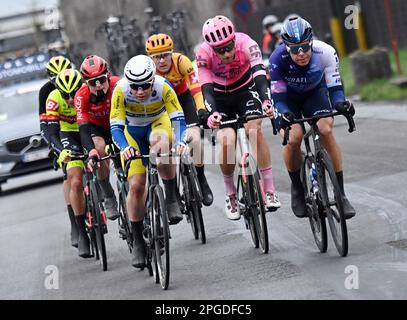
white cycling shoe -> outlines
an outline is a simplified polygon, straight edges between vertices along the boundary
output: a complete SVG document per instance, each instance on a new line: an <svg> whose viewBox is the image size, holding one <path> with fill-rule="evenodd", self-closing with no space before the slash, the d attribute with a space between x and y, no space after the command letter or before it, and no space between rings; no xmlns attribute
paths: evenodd
<svg viewBox="0 0 407 320"><path fill-rule="evenodd" d="M237 199L236 198L236 194L232 194L234 195L226 196L225 208L225 212L228 219L233 220L239 220L241 216L240 211L240 210Z"/></svg>
<svg viewBox="0 0 407 320"><path fill-rule="evenodd" d="M276 194L274 194L269 192L267 193L266 194L266 203L265 205L268 211L275 211L282 206L281 205L281 204Z"/></svg>

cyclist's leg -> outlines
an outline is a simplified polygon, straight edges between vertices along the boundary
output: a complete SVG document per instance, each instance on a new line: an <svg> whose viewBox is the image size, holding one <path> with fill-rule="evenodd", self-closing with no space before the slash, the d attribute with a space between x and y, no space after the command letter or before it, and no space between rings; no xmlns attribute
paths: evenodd
<svg viewBox="0 0 407 320"><path fill-rule="evenodd" d="M78 247L78 238L79 236L78 231L78 227L76 222L75 217L74 211L70 203L69 192L70 194L70 186L67 180L66 164L65 166L65 163L62 167L63 175L63 190L65 203L67 204L67 209L69 218L71 225L71 245L74 247Z"/></svg>
<svg viewBox="0 0 407 320"><path fill-rule="evenodd" d="M127 209L132 230L133 238L132 265L137 268L142 268L145 264L145 259L146 249L142 234L143 230L143 221L146 211L145 203L146 191L146 172L145 165L142 160L138 159L131 162L128 174L129 192L127 198ZM126 127L125 134L126 139L130 145L139 150L141 154L146 154L148 151L148 147L146 137L147 129L145 128Z"/></svg>
<svg viewBox="0 0 407 320"><path fill-rule="evenodd" d="M167 212L169 220L169 224L178 224L183 218L180 208L180 203L177 184L176 171L176 165L172 158L162 158L158 159L158 170L164 184L165 192L165 199ZM151 128L151 132L149 135L149 139L152 152L168 153L171 148L171 141L173 140L171 123L167 113L165 113L161 118L152 123Z"/></svg>
<svg viewBox="0 0 407 320"><path fill-rule="evenodd" d="M109 181L110 173L110 161L104 161L100 163L100 167L98 171L98 180L103 194L104 202L104 206L106 210L107 217L111 220L115 220L119 217L119 213L117 209L117 202L115 194L113 189ZM110 137L110 131L103 128L95 125L91 123L91 134L95 147L98 152L99 156L103 157L106 156L105 148L106 142Z"/></svg>
<svg viewBox="0 0 407 320"><path fill-rule="evenodd" d="M341 149L333 134L334 118L325 118L318 121L318 128L321 134L323 144L332 159L337 178L343 197L344 210L346 218L351 218L356 214L355 210L345 195L343 177L342 156ZM306 117L311 116L329 113L333 110L332 109L329 98L329 93L326 85L321 85L316 88L304 105L304 110L303 112ZM319 106L321 107L314 107Z"/></svg>
<svg viewBox="0 0 407 320"><path fill-rule="evenodd" d="M197 125L196 127L188 128L188 136L189 146L191 150L191 154L196 168L199 182L201 187L203 198L203 204L206 206L210 206L213 202L213 194L210 188L205 175L204 171L204 167L202 153L202 142L200 129ZM197 113L194 100L189 90L188 90L180 95L179 96L179 101L183 109L187 125L190 124L199 123L199 119Z"/></svg>

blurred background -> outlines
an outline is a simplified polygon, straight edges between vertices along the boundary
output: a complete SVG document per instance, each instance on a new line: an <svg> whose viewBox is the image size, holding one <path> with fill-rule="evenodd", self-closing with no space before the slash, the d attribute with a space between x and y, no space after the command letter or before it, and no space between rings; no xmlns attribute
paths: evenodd
<svg viewBox="0 0 407 320"><path fill-rule="evenodd" d="M2 9L0 16L0 82L2 87L11 81L20 81L43 74L44 65L50 56L58 54L66 55L78 66L87 54L96 53L107 59L113 72L120 75L129 58L144 51L145 40L151 33L166 32L174 38L176 49L194 59L194 50L201 42L201 27L206 19L217 14L226 15L234 21L238 31L246 32L263 47L265 64L270 53L264 42L268 31L277 43L279 30L284 19L291 14L300 15L312 24L316 37L334 46L341 58L341 70L347 94L356 96L363 100L398 100L407 98L406 82L404 75L407 69L407 1L403 0L219 0L114 0L110 1L84 0L15 0ZM271 15L277 20L270 25L264 25L265 18Z"/></svg>

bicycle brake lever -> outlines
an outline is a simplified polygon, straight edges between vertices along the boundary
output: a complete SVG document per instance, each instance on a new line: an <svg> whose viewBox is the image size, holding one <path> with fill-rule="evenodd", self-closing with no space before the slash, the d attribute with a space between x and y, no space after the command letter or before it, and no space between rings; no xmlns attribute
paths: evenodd
<svg viewBox="0 0 407 320"><path fill-rule="evenodd" d="M272 125L273 131L273 135L277 135L278 132L276 126L274 117L273 119L270 119Z"/></svg>
<svg viewBox="0 0 407 320"><path fill-rule="evenodd" d="M291 129L291 127L287 127L284 131L284 137L282 145L285 146L289 143L289 133Z"/></svg>

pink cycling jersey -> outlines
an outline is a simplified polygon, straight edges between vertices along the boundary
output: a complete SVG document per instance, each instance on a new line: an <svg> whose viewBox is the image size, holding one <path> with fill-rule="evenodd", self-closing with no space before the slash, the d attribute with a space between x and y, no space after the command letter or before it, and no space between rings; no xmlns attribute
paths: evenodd
<svg viewBox="0 0 407 320"><path fill-rule="evenodd" d="M237 32L235 35L235 57L233 62L229 64L223 64L209 44L203 43L196 54L197 65L199 70L199 78L201 85L209 83L213 83L215 92L220 92L227 93L236 91L252 82L254 77L261 75L267 75L263 68L252 74L251 68L255 66L263 64L261 51L258 44L246 34Z"/></svg>

